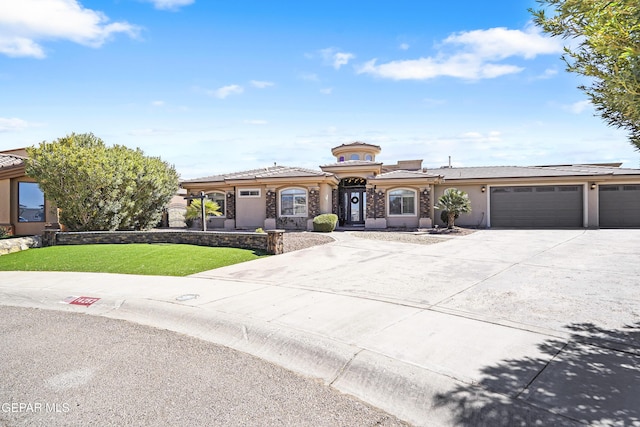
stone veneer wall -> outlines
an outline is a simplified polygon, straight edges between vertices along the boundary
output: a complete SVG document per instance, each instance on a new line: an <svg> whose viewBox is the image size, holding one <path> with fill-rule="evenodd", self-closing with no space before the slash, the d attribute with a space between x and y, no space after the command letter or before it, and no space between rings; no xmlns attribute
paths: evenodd
<svg viewBox="0 0 640 427"><path fill-rule="evenodd" d="M230 220L235 218L235 194L233 193L227 193L226 196L226 218Z"/></svg>
<svg viewBox="0 0 640 427"><path fill-rule="evenodd" d="M276 195L276 191L272 190L268 190L266 193L266 219L273 219L277 217L277 208Z"/></svg>
<svg viewBox="0 0 640 427"><path fill-rule="evenodd" d="M310 189L309 192L309 199L308 206L309 210L308 215L311 219L315 217L320 214L320 195L318 189Z"/></svg>
<svg viewBox="0 0 640 427"><path fill-rule="evenodd" d="M374 198L375 192L376 191L372 188L367 188L366 193L367 198L366 199L366 218L374 218L375 216L375 204L376 198Z"/></svg>
<svg viewBox="0 0 640 427"><path fill-rule="evenodd" d="M270 230L266 233L179 231L125 231L67 232L60 232L56 230L45 230L44 239L46 246L59 245L104 244L155 243L189 244L202 246L221 247L232 247L265 251L270 254L283 254L283 230Z"/></svg>
<svg viewBox="0 0 640 427"><path fill-rule="evenodd" d="M42 241L40 236L28 236L24 237L19 237L4 239L0 239L0 256L11 253L17 252L31 248L36 248L42 246Z"/></svg>
<svg viewBox="0 0 640 427"><path fill-rule="evenodd" d="M420 191L420 218L430 218L430 195L428 190L422 190L424 191Z"/></svg>
<svg viewBox="0 0 640 427"><path fill-rule="evenodd" d="M383 191L377 191L375 195L375 203L374 210L375 218L386 218L386 193ZM372 198L373 200L373 195Z"/></svg>
<svg viewBox="0 0 640 427"><path fill-rule="evenodd" d="M338 202L339 192L337 188L333 188L332 191L332 213L339 215L339 206Z"/></svg>

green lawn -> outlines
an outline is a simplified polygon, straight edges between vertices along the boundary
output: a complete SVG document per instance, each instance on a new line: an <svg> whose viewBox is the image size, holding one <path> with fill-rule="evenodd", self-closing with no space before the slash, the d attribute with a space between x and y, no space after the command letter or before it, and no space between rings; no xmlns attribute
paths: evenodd
<svg viewBox="0 0 640 427"><path fill-rule="evenodd" d="M252 250L229 248L206 247L180 244L100 244L98 245L56 246L44 248L32 249L6 255L0 256L0 271L64 271L116 273L150 275L182 276L255 259L265 255Z"/></svg>

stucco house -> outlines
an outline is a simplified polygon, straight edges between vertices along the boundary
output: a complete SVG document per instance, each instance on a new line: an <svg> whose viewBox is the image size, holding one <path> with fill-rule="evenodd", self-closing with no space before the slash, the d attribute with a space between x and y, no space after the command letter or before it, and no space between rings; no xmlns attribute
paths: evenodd
<svg viewBox="0 0 640 427"><path fill-rule="evenodd" d="M47 224L57 222L57 215L56 210L45 198L37 183L25 174L26 149L9 150L0 152L0 227L16 235L30 235L41 234Z"/></svg>
<svg viewBox="0 0 640 427"><path fill-rule="evenodd" d="M180 184L190 194L204 193L221 206L222 216L208 218L208 227L222 229L252 229L259 228L312 229L312 219L320 213L336 213L342 226L370 229L403 228L426 228L443 224L434 205L447 188L455 187L468 193L473 211L455 220L457 225L479 227L640 227L640 169L621 168L619 164L471 167L447 167L428 169L422 167L422 160L399 161L395 164L384 164L376 160L381 151L381 146L358 142L333 147L334 163L321 166L319 170L274 165L270 167L187 180Z"/></svg>

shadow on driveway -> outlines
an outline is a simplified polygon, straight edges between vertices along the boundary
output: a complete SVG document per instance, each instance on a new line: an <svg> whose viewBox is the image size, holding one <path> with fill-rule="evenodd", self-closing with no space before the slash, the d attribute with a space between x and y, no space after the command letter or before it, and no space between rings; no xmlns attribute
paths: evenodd
<svg viewBox="0 0 640 427"><path fill-rule="evenodd" d="M576 421L593 425L640 425L640 349L622 344L637 341L640 337L640 322L620 329L604 329L590 323L572 324L566 327L572 332L569 342L549 339L539 345L541 352L553 357L545 368L537 374L524 389L518 379L521 372L534 369L546 360L540 358L526 358L506 360L482 370L483 378L477 385L462 385L449 392L434 397L436 406L445 406L454 411L455 424L463 426L494 426L547 425L549 412L565 418L568 425ZM496 399L495 395L482 396L481 389L499 392L508 395L509 399Z"/></svg>

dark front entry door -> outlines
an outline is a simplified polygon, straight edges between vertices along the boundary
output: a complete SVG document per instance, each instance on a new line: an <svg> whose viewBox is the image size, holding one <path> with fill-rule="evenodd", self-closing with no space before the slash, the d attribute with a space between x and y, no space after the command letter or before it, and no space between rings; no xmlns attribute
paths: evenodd
<svg viewBox="0 0 640 427"><path fill-rule="evenodd" d="M361 225L365 223L366 193L364 189L345 189L344 194L343 205L345 209L345 224L350 225Z"/></svg>

